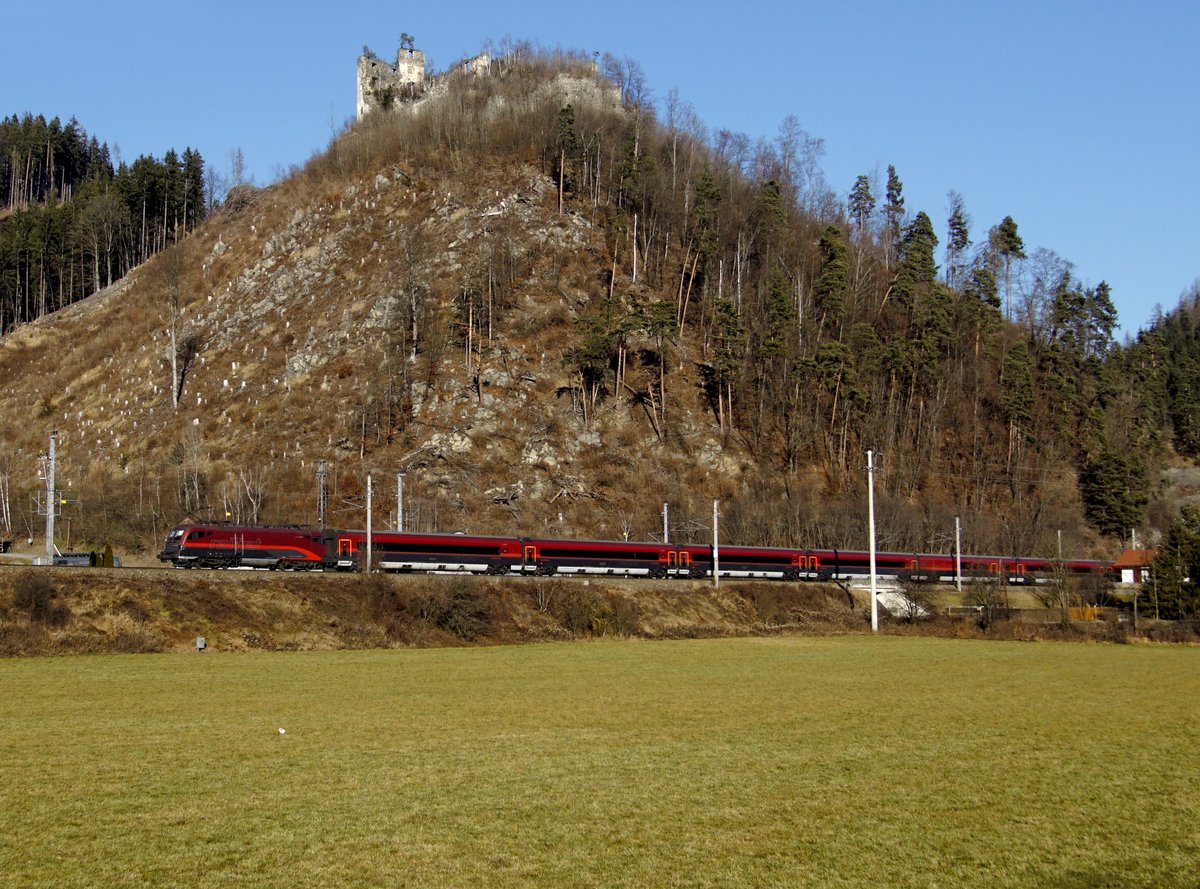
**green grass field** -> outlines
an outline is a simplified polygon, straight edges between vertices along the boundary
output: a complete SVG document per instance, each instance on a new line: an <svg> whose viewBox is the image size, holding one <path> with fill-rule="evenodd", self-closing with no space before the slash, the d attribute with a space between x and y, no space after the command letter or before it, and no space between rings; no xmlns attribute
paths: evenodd
<svg viewBox="0 0 1200 889"><path fill-rule="evenodd" d="M844 637L593 643L414 651L114 656L0 661L0 883L13 886L741 886L1197 886L1200 872L1200 649L1190 648Z"/></svg>

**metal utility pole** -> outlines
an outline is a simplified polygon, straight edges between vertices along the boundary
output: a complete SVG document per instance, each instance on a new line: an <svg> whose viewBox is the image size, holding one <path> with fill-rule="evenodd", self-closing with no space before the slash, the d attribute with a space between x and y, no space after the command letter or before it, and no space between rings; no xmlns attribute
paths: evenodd
<svg viewBox="0 0 1200 889"><path fill-rule="evenodd" d="M663 544L669 544L669 534L668 503L664 502L662 511L663 521Z"/></svg>
<svg viewBox="0 0 1200 889"><path fill-rule="evenodd" d="M961 550L961 527L960 516L955 516L955 541L956 563L956 586L957 590L961 595L962 589L962 573Z"/></svg>
<svg viewBox="0 0 1200 889"><path fill-rule="evenodd" d="M718 533L719 507L719 500L714 498L713 505L713 524L712 528L713 532L713 574L714 588L719 588L719 556Z"/></svg>
<svg viewBox="0 0 1200 889"><path fill-rule="evenodd" d="M326 524L327 498L326 479L326 462L322 460L318 462L316 474L318 482L318 527L324 528Z"/></svg>
<svg viewBox="0 0 1200 889"><path fill-rule="evenodd" d="M371 569L372 555L372 498L373 494L372 477L369 473L367 477L366 524L366 546L367 550L365 571L369 574Z"/></svg>
<svg viewBox="0 0 1200 889"><path fill-rule="evenodd" d="M56 513L59 505L55 482L56 468L56 450L57 432L52 432L50 436L45 478L46 482L46 498L45 502L46 526L46 539L47 565L53 565L56 548L54 542L54 529Z"/></svg>
<svg viewBox="0 0 1200 889"><path fill-rule="evenodd" d="M1056 568L1057 579L1060 586L1059 592L1062 611L1062 621L1064 626L1069 626L1070 622L1069 599L1066 578L1065 564L1063 558L1062 531L1057 529L1057 538L1058 562Z"/></svg>
<svg viewBox="0 0 1200 889"><path fill-rule="evenodd" d="M397 473L397 498L396 527L397 531L404 532L403 486L405 473Z"/></svg>
<svg viewBox="0 0 1200 889"><path fill-rule="evenodd" d="M877 584L876 575L876 537L874 503L874 470L873 451L868 449L867 456L868 488L869 527L869 559L870 581L871 616L872 631L878 633L878 626Z"/></svg>

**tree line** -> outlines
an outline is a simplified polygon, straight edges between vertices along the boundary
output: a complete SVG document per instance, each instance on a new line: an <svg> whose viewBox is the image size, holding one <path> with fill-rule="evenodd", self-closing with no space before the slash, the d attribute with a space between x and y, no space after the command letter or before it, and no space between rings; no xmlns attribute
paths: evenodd
<svg viewBox="0 0 1200 889"><path fill-rule="evenodd" d="M206 216L205 165L199 152L188 147L180 154L171 148L160 158L140 156L132 164L114 163L109 146L88 133L73 117L65 126L60 120L25 114L0 121L0 333L99 291L160 250L181 240Z"/></svg>
<svg viewBox="0 0 1200 889"><path fill-rule="evenodd" d="M877 488L883 549L918 552L947 547L937 536L963 517L964 546L975 551L1054 556L1056 529L1067 531L1067 552L1084 555L1080 514L1114 546L1132 528L1146 526L1154 475L1168 453L1200 454L1200 426L1189 406L1200 400L1200 314L1194 299L1126 345L1116 342L1117 317L1108 284L1083 282L1053 250L1025 245L1013 215L977 227L962 196L951 192L943 219L907 205L901 170L862 174L839 191L819 168L824 145L788 116L772 139L708 128L674 91L656 105L636 61L534 51L524 45L496 66L497 76L461 79L449 99L412 115L406 109L369 115L295 175L346 181L398 166L428 180L457 178L467 190L505 165L535 164L554 186L554 210L586 218L600 235L602 255L546 241L531 249L528 234L504 215L494 217L455 281L430 278L424 268L435 247L414 227L396 260L397 288L373 376L357 387L350 445L360 456L391 443L413 412L413 386L431 385L450 349L459 348L466 376L478 375L486 352L513 352L534 335L573 380L568 420L604 433L605 412L637 417L664 447L683 453L694 446L696 414L756 467L736 489L721 490L730 540L832 548L863 539L863 452L881 454ZM157 203L123 204L130 223L120 249L134 256L142 244L169 245L189 227ZM545 283L550 293L586 281L586 299L571 299L544 332L515 311L521 289ZM541 87L562 72L616 91L618 102L561 100ZM92 285L108 273L92 252L76 255L76 273ZM96 181L121 195L110 159L108 172L72 186L74 201ZM657 497L647 496L628 508L648 512L630 524L652 527ZM66 205L52 190L20 213ZM703 517L709 505L698 500L671 508ZM201 497L181 485L180 507ZM170 207L204 209L184 196ZM0 301L13 290L0 279Z"/></svg>
<svg viewBox="0 0 1200 889"><path fill-rule="evenodd" d="M820 165L824 145L789 115L772 138L708 128L674 90L657 104L635 60L523 49L498 66L503 75L461 82L455 99L413 116L403 111L365 120L337 141L313 169L362 172L399 155L423 173L482 177L487 165L464 162L468 156L521 163L535 157L554 188L559 212L582 214L605 233L605 271L585 304L573 307L574 329L560 344L564 367L573 375L578 421L592 426L607 406L632 405L666 445L685 447L694 376L701 379L701 397L724 439L753 454L762 472L762 488L735 493L744 539L782 543L837 544L846 530L815 521L811 502L861 494L865 449L881 454L883 496L903 518L890 546L921 551L960 514L970 538L998 551L1053 555L1056 528L1077 526L1079 515L1114 542L1145 522L1153 473L1168 443L1159 424L1142 422L1142 395L1129 373L1127 349L1114 340L1118 321L1109 285L1081 281L1070 262L1047 248L1026 246L1014 215L977 227L961 195L950 193L944 219L907 205L901 170L862 174L842 192L826 181ZM618 90L620 109L597 100L557 104L540 97L537 85L562 71ZM468 348L474 314L456 327ZM466 274L490 281L483 266ZM496 339L504 342L504 325L498 317Z"/></svg>

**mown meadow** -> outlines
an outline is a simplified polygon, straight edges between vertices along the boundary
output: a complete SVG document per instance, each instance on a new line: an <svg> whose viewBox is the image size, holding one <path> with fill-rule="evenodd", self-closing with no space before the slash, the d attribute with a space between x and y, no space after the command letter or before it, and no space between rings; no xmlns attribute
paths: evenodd
<svg viewBox="0 0 1200 889"><path fill-rule="evenodd" d="M12 886L553 886L1195 886L1200 855L1200 648L1183 647L853 637L591 642L460 649L65 657L0 661L0 874Z"/></svg>

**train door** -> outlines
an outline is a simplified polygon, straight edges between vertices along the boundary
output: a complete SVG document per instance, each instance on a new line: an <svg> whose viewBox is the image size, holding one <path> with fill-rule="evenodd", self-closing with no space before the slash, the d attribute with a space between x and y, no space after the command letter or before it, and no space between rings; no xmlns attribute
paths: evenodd
<svg viewBox="0 0 1200 889"><path fill-rule="evenodd" d="M337 543L337 561L338 567L348 567L355 561L353 539L346 537L339 537Z"/></svg>
<svg viewBox="0 0 1200 889"><path fill-rule="evenodd" d="M536 569L538 556L537 546L533 545L525 545L523 549L523 570L532 570Z"/></svg>
<svg viewBox="0 0 1200 889"><path fill-rule="evenodd" d="M690 576L691 572L691 553L682 550L678 551L679 573L684 576Z"/></svg>

